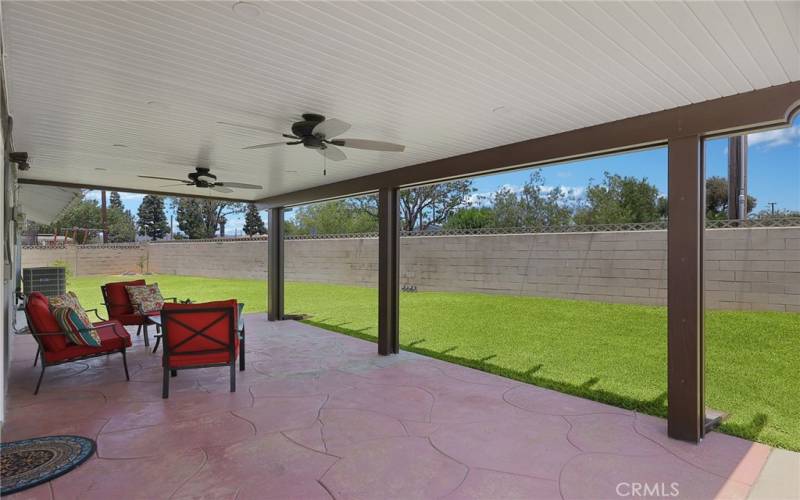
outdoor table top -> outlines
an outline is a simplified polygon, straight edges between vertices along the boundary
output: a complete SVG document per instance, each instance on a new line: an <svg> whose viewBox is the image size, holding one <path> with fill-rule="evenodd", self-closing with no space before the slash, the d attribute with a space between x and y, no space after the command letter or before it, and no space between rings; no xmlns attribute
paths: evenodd
<svg viewBox="0 0 800 500"><path fill-rule="evenodd" d="M238 322L237 329L240 333L244 328L244 319L242 314L245 304L243 303L238 303ZM147 317L150 324L162 326L162 320L160 315L156 316L149 316Z"/></svg>

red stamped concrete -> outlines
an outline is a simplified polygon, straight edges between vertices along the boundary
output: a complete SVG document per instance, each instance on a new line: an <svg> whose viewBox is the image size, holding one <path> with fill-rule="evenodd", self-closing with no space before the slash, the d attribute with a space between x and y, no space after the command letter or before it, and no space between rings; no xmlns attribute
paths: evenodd
<svg viewBox="0 0 800 500"><path fill-rule="evenodd" d="M376 356L376 345L294 322L268 323L263 315L248 315L247 371L238 372L237 393L229 394L227 368L186 371L172 379L170 400L161 400L160 356L149 353L138 338L129 353L131 382L125 382L119 355L49 369L40 395L31 395L39 371L31 366L35 350L31 337L15 336L4 440L63 433L90 436L98 442L97 454L78 469L54 481L19 494L15 498L95 498L352 499L479 498L495 500L529 498L561 499L635 497L634 490L682 498L745 498L761 472L771 448L714 432L699 446L667 439L665 421L408 353L387 357Z"/></svg>

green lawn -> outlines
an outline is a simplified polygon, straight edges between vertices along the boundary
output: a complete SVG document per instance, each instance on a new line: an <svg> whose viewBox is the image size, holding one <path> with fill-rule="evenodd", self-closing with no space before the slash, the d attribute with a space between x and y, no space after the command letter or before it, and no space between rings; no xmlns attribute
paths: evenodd
<svg viewBox="0 0 800 500"><path fill-rule="evenodd" d="M660 307L608 304L593 302L466 293L420 292L401 295L401 344L405 349L550 388L655 415L666 415L666 308ZM800 351L800 314L761 312L729 312L709 311L706 316L706 405L732 415L722 428L724 432L794 450L800 450L800 372L798 358ZM308 323L334 331L372 340L376 339L377 291L369 288L307 283L286 283L286 312L310 314ZM149 282L158 282L163 293L200 301L234 297L247 304L246 312L265 311L266 284L262 281L160 275L147 277ZM76 291L85 307L101 302L99 284L120 277L95 276L70 279L70 289Z"/></svg>

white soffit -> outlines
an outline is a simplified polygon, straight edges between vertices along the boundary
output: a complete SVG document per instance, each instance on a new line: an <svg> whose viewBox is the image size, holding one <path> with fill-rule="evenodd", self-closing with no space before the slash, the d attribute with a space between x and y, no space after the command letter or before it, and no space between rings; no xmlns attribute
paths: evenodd
<svg viewBox="0 0 800 500"><path fill-rule="evenodd" d="M14 142L17 150L30 152L32 167L23 178L143 190L205 194L192 187L162 187L169 182L140 179L137 174L184 178L204 153L220 180L264 185L263 191L237 190L231 197L258 199L341 180L776 85L800 79L800 2L582 2L578 3L492 2L281 2L259 3L233 11L234 2L44 2L6 1L3 6L10 112L15 119ZM346 136L406 143L405 153L384 153L347 149L348 161L329 162L325 177L321 156L300 146L243 151L244 146L281 140L277 135L219 125L216 121L239 122L286 131L302 112L316 112L354 124Z"/></svg>
<svg viewBox="0 0 800 500"><path fill-rule="evenodd" d="M18 209L26 215L27 219L40 223L47 224L52 222L74 201L81 196L81 191L78 189L71 189L53 186L45 186L20 184L18 188Z"/></svg>

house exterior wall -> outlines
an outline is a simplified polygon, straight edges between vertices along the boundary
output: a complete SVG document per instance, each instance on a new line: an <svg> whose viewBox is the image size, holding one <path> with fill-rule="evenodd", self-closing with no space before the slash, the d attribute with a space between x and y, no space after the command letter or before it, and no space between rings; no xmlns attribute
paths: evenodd
<svg viewBox="0 0 800 500"><path fill-rule="evenodd" d="M666 253L666 230L577 233L491 235L423 236L401 238L401 285L415 285L419 291L439 290L541 296L635 304L665 305L667 292ZM777 228L713 229L706 231L706 307L710 309L745 310L749 309L800 312L800 227ZM57 260L74 263L78 274L112 274L126 271L139 272L139 262L144 261L145 270L153 273L261 279L267 278L267 242L263 239L249 240L138 244L122 250L119 246L68 247L61 249L24 249L23 261L24 266L47 265ZM285 242L286 262L286 280L366 286L376 286L378 259L377 238L341 238L337 239L290 239Z"/></svg>

